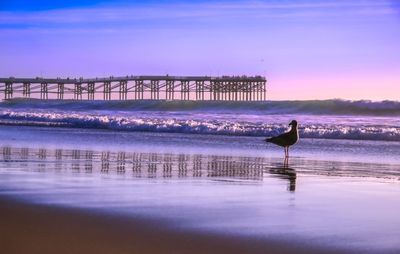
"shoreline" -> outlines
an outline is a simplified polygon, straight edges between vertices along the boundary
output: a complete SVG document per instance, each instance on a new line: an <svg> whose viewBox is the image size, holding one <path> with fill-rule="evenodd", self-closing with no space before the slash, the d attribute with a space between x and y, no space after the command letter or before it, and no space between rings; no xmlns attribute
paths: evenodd
<svg viewBox="0 0 400 254"><path fill-rule="evenodd" d="M139 131L131 132L102 129L89 129L81 128L22 126L0 125L0 146L7 147L86 150L99 151L114 151L149 152L181 154L198 154L232 156L265 157L272 158L277 162L283 161L283 148L269 144L259 137L201 134L151 132ZM375 164L400 165L400 143L389 141L364 141L340 139L329 139L301 138L297 145L291 149L291 157L297 160L309 159L323 161L368 163ZM46 143L42 138L46 136Z"/></svg>
<svg viewBox="0 0 400 254"><path fill-rule="evenodd" d="M0 231L0 246L2 252L11 254L16 253L61 253L148 253L152 254L161 253L256 253L274 253L278 254L297 253L324 253L328 254L341 253L358 253L357 251L337 250L314 246L308 246L295 243L280 242L275 240L236 236L212 233L197 232L175 229L156 220L127 217L128 216L106 214L98 212L94 213L84 209L57 207L40 204L33 204L0 195L0 216L2 220Z"/></svg>

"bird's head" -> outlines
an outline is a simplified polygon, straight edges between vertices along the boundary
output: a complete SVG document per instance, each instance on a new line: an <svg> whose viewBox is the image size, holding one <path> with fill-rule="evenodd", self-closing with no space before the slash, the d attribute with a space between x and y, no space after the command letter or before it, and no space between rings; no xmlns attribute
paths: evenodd
<svg viewBox="0 0 400 254"><path fill-rule="evenodd" d="M292 120L289 124L289 126L296 127L297 127L298 124L296 120Z"/></svg>

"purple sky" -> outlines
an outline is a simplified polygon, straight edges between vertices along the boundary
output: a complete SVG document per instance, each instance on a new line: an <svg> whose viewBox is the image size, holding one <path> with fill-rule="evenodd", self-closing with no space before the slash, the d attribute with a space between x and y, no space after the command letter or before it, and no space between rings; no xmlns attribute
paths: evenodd
<svg viewBox="0 0 400 254"><path fill-rule="evenodd" d="M400 100L400 1L368 0L340 1L325 1L287 0L283 1L237 1L233 2L197 1L188 3L173 1L151 1L130 3L123 1L108 3L104 1L89 1L81 3L55 6L48 6L46 1L38 1L37 5L31 4L0 4L0 76L33 77L39 76L50 77L64 76L83 77L153 74L186 75L265 75L269 81L268 99L314 99L343 98L347 99Z"/></svg>

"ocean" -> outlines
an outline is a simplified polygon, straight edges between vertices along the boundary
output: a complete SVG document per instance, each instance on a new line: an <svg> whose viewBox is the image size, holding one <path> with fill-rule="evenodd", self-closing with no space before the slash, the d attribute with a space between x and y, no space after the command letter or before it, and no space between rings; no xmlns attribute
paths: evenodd
<svg viewBox="0 0 400 254"><path fill-rule="evenodd" d="M400 187L400 102L381 102L332 100L324 101L234 102L116 101L59 101L13 100L0 103L0 197L11 198L23 203L82 210L95 214L109 214L134 220L147 221L168 232L207 234L221 241L227 236L277 242L285 246L301 246L322 253L400 253L400 220L398 216ZM300 123L300 140L290 151L289 163L285 164L283 148L264 142L265 137L287 131L289 122L294 119Z"/></svg>
<svg viewBox="0 0 400 254"><path fill-rule="evenodd" d="M364 140L400 141L400 102L388 101L375 102L367 101L346 101L342 100L308 101L280 101L260 102L170 101L58 101L23 100L17 99L0 103L0 124L96 129L105 129L119 131L134 131L180 133L246 136L271 136L279 134L287 129L287 125L292 119L296 119L300 124L299 130L301 138Z"/></svg>

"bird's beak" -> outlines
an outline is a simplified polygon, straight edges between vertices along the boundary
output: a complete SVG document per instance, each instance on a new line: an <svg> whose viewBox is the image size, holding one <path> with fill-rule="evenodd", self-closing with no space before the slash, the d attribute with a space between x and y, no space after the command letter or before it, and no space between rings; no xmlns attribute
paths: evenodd
<svg viewBox="0 0 400 254"><path fill-rule="evenodd" d="M293 124L291 123L290 122L288 126L291 126Z"/></svg>

